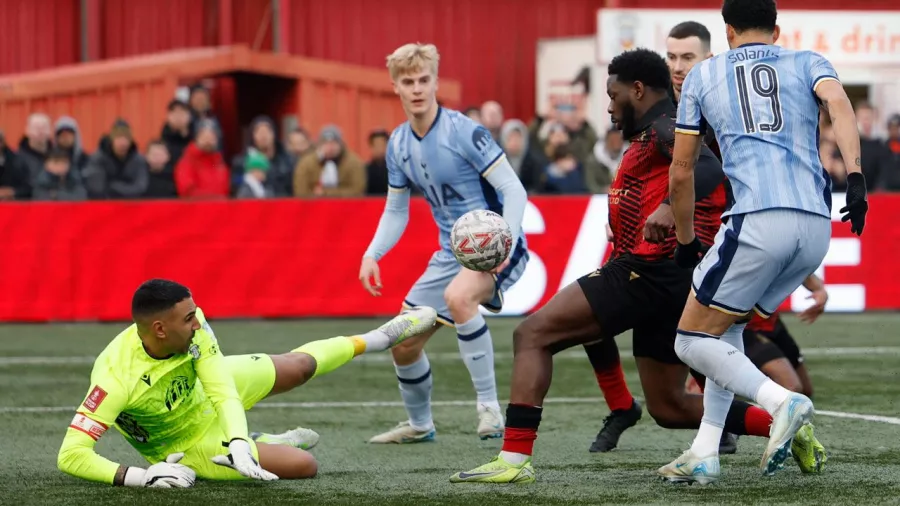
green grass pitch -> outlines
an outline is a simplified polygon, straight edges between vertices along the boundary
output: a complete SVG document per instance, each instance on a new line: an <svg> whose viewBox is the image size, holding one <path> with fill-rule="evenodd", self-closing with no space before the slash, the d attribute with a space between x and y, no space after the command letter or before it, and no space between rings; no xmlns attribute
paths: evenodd
<svg viewBox="0 0 900 506"><path fill-rule="evenodd" d="M91 360L123 325L0 325L0 504L18 505L229 504L285 504L508 505L657 504L884 504L900 502L900 392L900 314L869 314L861 315L827 315L810 327L788 316L787 323L805 351L816 390L817 433L829 451L829 466L821 476L803 476L791 460L786 470L771 478L760 477L758 462L764 447L762 439L743 437L736 455L722 457L723 479L712 487L673 486L655 480L654 470L676 456L690 444L694 431L671 431L657 427L648 414L623 437L616 452L594 455L586 451L607 413L587 360L579 348L565 352L556 358L554 376L536 448L535 466L538 483L522 486L450 485L449 474L483 464L500 450L500 441L480 442L475 435L474 393L451 330L441 330L428 346L435 379L434 396L437 442L406 446L368 446L365 439L390 427L405 417L389 355L368 356L292 392L266 400L248 414L251 430L281 431L301 425L317 430L323 439L313 452L320 463L320 476L310 481L262 483L199 483L193 490L132 490L87 483L64 475L55 468L57 451L74 407L87 391ZM213 321L224 353L285 352L309 340L361 332L380 323L367 320L312 320L304 321ZM498 318L489 320L497 353L497 376L502 399L507 397L511 369L511 332L517 320ZM141 465L143 460L113 431L98 444L98 452L122 464ZM637 397L641 393L630 351L630 337L619 337L628 383ZM880 420L853 418L853 414L882 415Z"/></svg>

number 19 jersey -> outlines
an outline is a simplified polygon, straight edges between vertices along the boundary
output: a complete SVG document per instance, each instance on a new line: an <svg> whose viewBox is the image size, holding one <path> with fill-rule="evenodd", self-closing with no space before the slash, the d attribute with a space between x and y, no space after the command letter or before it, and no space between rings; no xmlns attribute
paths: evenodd
<svg viewBox="0 0 900 506"><path fill-rule="evenodd" d="M735 215L776 208L795 209L830 217L831 204L830 179L819 158L819 103L814 90L825 80L838 80L837 73L825 57L810 51L796 51L766 44L747 44L699 63L691 70L684 81L677 117L676 132L703 135L708 125L714 130L722 153L723 169L730 182L733 194L733 203L723 216Z"/></svg>

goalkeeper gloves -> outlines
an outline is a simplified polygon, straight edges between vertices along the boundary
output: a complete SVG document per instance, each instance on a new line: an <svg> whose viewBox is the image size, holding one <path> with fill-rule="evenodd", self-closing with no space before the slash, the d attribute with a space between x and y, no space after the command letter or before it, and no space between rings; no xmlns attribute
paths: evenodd
<svg viewBox="0 0 900 506"><path fill-rule="evenodd" d="M857 172L850 172L847 178L848 187L846 193L846 205L840 211L840 213L847 213L842 216L841 222L851 221L851 232L861 237L865 223L865 219L868 209L866 184L864 174Z"/></svg>
<svg viewBox="0 0 900 506"><path fill-rule="evenodd" d="M267 471L262 468L253 456L250 444L245 439L234 439L228 444L229 454L216 456L211 459L216 464L231 468L248 478L266 481L270 481L279 479L276 475Z"/></svg>
<svg viewBox="0 0 900 506"><path fill-rule="evenodd" d="M140 468L130 467L126 471L124 479L124 485L134 487L165 488L189 488L194 485L196 478L196 473L186 466L177 463L184 457L184 453L176 453L168 456L164 462L154 464L145 470Z"/></svg>

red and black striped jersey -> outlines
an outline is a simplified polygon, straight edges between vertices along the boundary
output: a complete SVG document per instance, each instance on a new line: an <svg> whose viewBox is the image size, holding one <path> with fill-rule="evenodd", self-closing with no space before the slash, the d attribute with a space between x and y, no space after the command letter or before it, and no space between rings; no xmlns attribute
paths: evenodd
<svg viewBox="0 0 900 506"><path fill-rule="evenodd" d="M645 260L656 261L672 257L676 244L674 229L664 243L654 244L644 240L643 229L646 221L668 196L669 184L669 172L674 144L675 106L669 100L662 100L651 108L638 123L637 133L629 138L630 143L609 190L609 223L613 233L613 257L625 254L630 254ZM725 211L726 197L724 185L720 183L712 193L695 204L695 232L702 242L711 245L721 223L721 214ZM715 159L707 146L702 146L707 159Z"/></svg>

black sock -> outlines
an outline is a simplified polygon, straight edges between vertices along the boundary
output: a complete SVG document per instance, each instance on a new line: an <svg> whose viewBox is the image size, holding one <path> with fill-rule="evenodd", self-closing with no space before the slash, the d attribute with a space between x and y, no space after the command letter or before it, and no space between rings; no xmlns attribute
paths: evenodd
<svg viewBox="0 0 900 506"><path fill-rule="evenodd" d="M607 338L598 342L584 345L584 349L594 370L597 371L604 371L617 366L620 362L619 350L614 338Z"/></svg>
<svg viewBox="0 0 900 506"><path fill-rule="evenodd" d="M738 400L733 401L727 414L723 431L738 435L747 435L747 431L745 422L747 410L752 406L749 403Z"/></svg>

